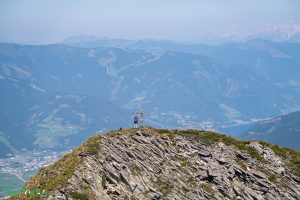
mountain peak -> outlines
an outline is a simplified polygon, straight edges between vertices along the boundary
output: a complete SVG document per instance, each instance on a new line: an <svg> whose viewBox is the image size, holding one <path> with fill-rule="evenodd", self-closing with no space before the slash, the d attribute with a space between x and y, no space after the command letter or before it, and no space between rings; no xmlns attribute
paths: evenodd
<svg viewBox="0 0 300 200"><path fill-rule="evenodd" d="M171 199L236 199L240 198L247 199L297 199L300 193L299 180L299 152L262 142L239 141L229 137L212 132L195 130L174 130L156 129L148 127L144 127L137 129L122 129L91 137L85 143L50 166L43 168L26 184L26 188L31 191L38 188L47 192L47 199Z"/></svg>

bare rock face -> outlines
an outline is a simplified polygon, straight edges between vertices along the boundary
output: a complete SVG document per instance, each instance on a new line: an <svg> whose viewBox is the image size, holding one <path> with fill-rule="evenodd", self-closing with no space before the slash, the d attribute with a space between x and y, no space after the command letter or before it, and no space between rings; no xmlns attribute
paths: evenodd
<svg viewBox="0 0 300 200"><path fill-rule="evenodd" d="M145 127L140 129L127 129L109 132L96 138L96 151L90 152L75 152L80 159L73 172L62 182L53 185L52 189L48 191L47 199L51 200L58 199L97 199L101 200L122 199L150 199L154 200L163 199L251 199L259 200L264 199L300 199L300 188L299 177L295 175L294 170L287 167L283 159L274 153L272 149L257 142L243 142L211 132L188 130L166 130L149 128ZM47 187L47 181L40 180L52 173L44 169L26 185L30 187ZM65 167L71 167L67 164L73 164L65 162ZM57 167L57 177L61 173Z"/></svg>

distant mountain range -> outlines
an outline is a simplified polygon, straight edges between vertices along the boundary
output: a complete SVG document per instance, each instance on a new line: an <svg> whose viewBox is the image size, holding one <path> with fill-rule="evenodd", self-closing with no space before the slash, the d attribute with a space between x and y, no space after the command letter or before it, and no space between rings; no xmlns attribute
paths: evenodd
<svg viewBox="0 0 300 200"><path fill-rule="evenodd" d="M288 43L277 43L261 40L253 40L243 43L232 43L216 46L179 44L166 41L157 41L149 40L132 43L128 41L106 41L106 45L101 43L92 46L76 47L69 40L68 46L64 44L42 45L21 45L4 43L0 44L0 91L1 95L0 106L0 154L12 153L23 148L29 149L36 148L71 148L98 130L111 129L130 126L130 112L138 110L142 106L147 113L145 122L150 125L158 127L189 127L203 129L215 129L230 133L231 128L243 126L258 120L294 111L300 110L300 54L300 44ZM89 42L93 44L92 38Z"/></svg>
<svg viewBox="0 0 300 200"><path fill-rule="evenodd" d="M210 66L206 64L206 69L199 70L204 81L198 84L194 90L205 92L216 91L210 97L219 102L223 102L213 106L224 108L223 109L228 116L239 115L239 109L247 107L251 113L253 109L256 112L262 111L259 115L255 114L251 116L246 117L250 123L238 122L236 117L230 121L235 121L236 126L222 128L226 123L222 122L218 129L224 132L231 133L238 133L246 128L254 121L258 118L272 117L276 115L300 110L299 104L300 92L300 79L298 75L300 71L299 65L300 61L299 50L300 52L300 44L287 42L283 43L275 42L259 39L253 39L245 42L237 43L228 43L220 45L204 45L180 43L169 41L147 40L132 41L128 40L120 40L105 38L101 38L82 36L79 36L70 38L63 42L71 46L84 47L95 47L100 46L115 47L119 47L145 51L158 55L168 55L171 51L174 59L179 59L179 55L184 56L188 59L192 60L198 55L202 55L202 59L196 58L195 60L207 59L210 63ZM183 84L188 89L195 87L196 84L186 85L187 82L191 83L194 77L184 77ZM189 67L181 76L188 75L192 71ZM239 102L234 102L222 101L228 98ZM225 91L229 92L224 97L220 97ZM166 65L171 65L172 61L165 64ZM211 83L213 88L207 87ZM208 97L206 93L201 97ZM211 113L204 110L202 113ZM193 106L199 104L194 102ZM214 107L209 105L206 108ZM191 65L185 63L184 66ZM176 67L171 66L173 70ZM200 104L204 101L200 100ZM177 65L183 65L182 63Z"/></svg>
<svg viewBox="0 0 300 200"><path fill-rule="evenodd" d="M300 150L300 111L294 112L289 114L280 116L270 119L261 121L257 123L245 131L239 138L246 139L265 140L269 142L283 146Z"/></svg>
<svg viewBox="0 0 300 200"><path fill-rule="evenodd" d="M256 34L238 38L229 36L222 38L215 38L213 39L208 37L197 42L196 41L192 42L184 41L180 42L168 40L146 39L135 40L125 39L115 39L107 37L99 37L92 35L84 35L86 34L70 36L64 39L61 43L71 46L92 48L99 47L137 47L141 44L146 43L151 45L155 45L163 49L167 46L184 46L189 47L215 45L219 45L229 43L240 43L244 42L248 40L258 40L271 41L281 43L300 43L300 33L296 31L292 33L289 33L280 31L275 33L276 32L261 34ZM181 52L184 49L179 48Z"/></svg>

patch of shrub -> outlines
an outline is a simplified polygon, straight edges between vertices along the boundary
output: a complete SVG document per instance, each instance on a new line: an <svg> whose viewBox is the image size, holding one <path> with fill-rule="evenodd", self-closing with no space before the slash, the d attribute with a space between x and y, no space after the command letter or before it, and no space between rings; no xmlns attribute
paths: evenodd
<svg viewBox="0 0 300 200"><path fill-rule="evenodd" d="M159 178L158 177L156 181L153 181L155 186L156 187L157 187L159 191L163 194L163 197L165 197L169 194L171 193L174 188L173 182L169 180L163 180Z"/></svg>
<svg viewBox="0 0 300 200"><path fill-rule="evenodd" d="M210 184L206 183L201 183L200 186L203 190L210 194L212 194L212 189Z"/></svg>
<svg viewBox="0 0 300 200"><path fill-rule="evenodd" d="M76 192L71 192L70 195L71 197L77 200L89 200L88 195Z"/></svg>
<svg viewBox="0 0 300 200"><path fill-rule="evenodd" d="M268 180L274 183L278 182L277 181L277 177L273 174L271 174L268 178Z"/></svg>

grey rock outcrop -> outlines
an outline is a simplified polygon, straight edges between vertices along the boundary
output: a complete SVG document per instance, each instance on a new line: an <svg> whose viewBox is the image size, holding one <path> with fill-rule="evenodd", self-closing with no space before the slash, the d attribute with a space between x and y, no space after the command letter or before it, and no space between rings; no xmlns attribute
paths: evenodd
<svg viewBox="0 0 300 200"><path fill-rule="evenodd" d="M149 128L143 128L138 131L134 129L127 129L104 134L100 137L98 150L96 154L82 156L84 161L76 168L75 173L68 179L66 183L54 189L48 198L49 200L60 199L75 199L70 193L84 194L91 199L103 200L120 199L150 199L154 200L163 199L177 200L186 199L252 199L256 200L267 199L284 199L295 200L300 199L300 190L299 179L285 165L281 158L270 149L256 142L245 144L259 155L264 158L265 162L258 161L258 159L252 157L246 152L231 145L227 145L221 141L209 143L177 133L178 131L166 131Z"/></svg>

